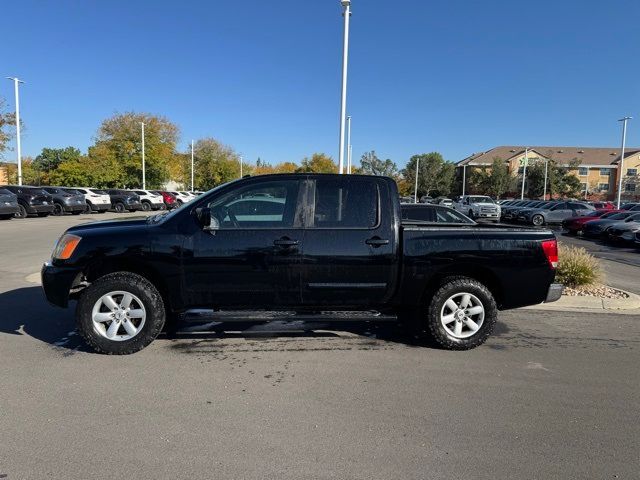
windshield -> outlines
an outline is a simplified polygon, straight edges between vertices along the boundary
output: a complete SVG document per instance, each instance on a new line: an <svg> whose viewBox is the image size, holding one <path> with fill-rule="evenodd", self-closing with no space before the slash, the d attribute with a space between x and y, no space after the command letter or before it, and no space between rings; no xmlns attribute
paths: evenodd
<svg viewBox="0 0 640 480"><path fill-rule="evenodd" d="M492 204L496 203L489 197L483 196L471 196L473 197L469 197L469 203L483 203Z"/></svg>
<svg viewBox="0 0 640 480"><path fill-rule="evenodd" d="M617 213L610 216L607 216L608 219L615 220L622 220L626 218L632 214L629 212L620 212L622 213Z"/></svg>

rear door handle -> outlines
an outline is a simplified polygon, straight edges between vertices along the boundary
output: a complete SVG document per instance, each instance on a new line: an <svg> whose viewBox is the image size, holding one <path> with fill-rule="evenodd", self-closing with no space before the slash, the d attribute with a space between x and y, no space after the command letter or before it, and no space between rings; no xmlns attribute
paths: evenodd
<svg viewBox="0 0 640 480"><path fill-rule="evenodd" d="M389 244L389 240L387 239L382 239L378 237L374 237L366 240L365 239L365 243L374 247L378 247L380 246Z"/></svg>
<svg viewBox="0 0 640 480"><path fill-rule="evenodd" d="M290 246L294 246L299 244L299 241L286 238L282 238L280 239L274 240L273 244L277 246L286 246L284 247Z"/></svg>

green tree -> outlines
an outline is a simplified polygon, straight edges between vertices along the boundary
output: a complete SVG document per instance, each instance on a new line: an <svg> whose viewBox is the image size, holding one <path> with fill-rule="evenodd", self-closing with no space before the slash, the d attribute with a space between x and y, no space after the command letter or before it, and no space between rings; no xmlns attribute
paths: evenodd
<svg viewBox="0 0 640 480"><path fill-rule="evenodd" d="M307 157L303 158L301 162L301 166L295 171L298 173L338 173L338 167L330 156L323 153L314 153L311 158Z"/></svg>
<svg viewBox="0 0 640 480"><path fill-rule="evenodd" d="M15 113L7 111L7 104L4 98L0 97L0 158L4 158L4 152L9 150L9 143L15 135L14 136L15 120ZM21 128L23 125L22 120L21 122Z"/></svg>
<svg viewBox="0 0 640 480"><path fill-rule="evenodd" d="M140 187L142 182L142 160L141 123L145 123L145 152L146 180L148 187L160 187L169 177L169 163L174 161L179 134L179 130L177 126L164 117L143 113L128 112L121 114L117 114L103 121L98 130L95 144L89 148L89 157L100 165L110 169L110 174L101 182L106 183L110 186L127 187Z"/></svg>
<svg viewBox="0 0 640 480"><path fill-rule="evenodd" d="M199 190L207 190L222 183L224 183L240 177L240 156L230 147L225 145L213 138L204 138L196 141L194 145L194 157L195 187ZM247 164L247 174L250 170L250 166Z"/></svg>
<svg viewBox="0 0 640 480"><path fill-rule="evenodd" d="M38 173L38 175L43 184L52 184L56 182L51 182L51 175L59 166L62 162L78 161L82 155L79 149L70 146L69 147L57 149L55 148L43 148L41 153L37 156L33 162L33 167Z"/></svg>
<svg viewBox="0 0 640 480"><path fill-rule="evenodd" d="M547 182L547 194L551 196L571 197L580 195L582 189L580 183L580 179L571 172L578 168L580 162L577 158L571 161L568 166L560 165L553 157L552 151L546 154ZM527 167L525 190L529 198L541 198L544 192L545 174L545 161L541 160L534 163L530 163Z"/></svg>
<svg viewBox="0 0 640 480"><path fill-rule="evenodd" d="M418 195L447 195L451 190L455 173L455 164L445 161L441 154L437 152L417 155L413 155L402 172L404 179L410 186L415 184L416 164L419 159L418 186Z"/></svg>
<svg viewBox="0 0 640 480"><path fill-rule="evenodd" d="M382 176L386 176L394 178L398 177L398 169L396 164L391 159L381 160L376 154L374 150L373 150L362 155L360 160L361 166L359 173Z"/></svg>
<svg viewBox="0 0 640 480"><path fill-rule="evenodd" d="M472 170L470 177L469 182L473 190L485 194L498 198L508 191L512 185L513 179L510 174L508 166L500 157L495 157L489 169L479 168Z"/></svg>
<svg viewBox="0 0 640 480"><path fill-rule="evenodd" d="M64 186L92 186L105 187L110 186L107 178L104 177L104 170L102 169L86 156L80 156L76 158L71 158L60 163L56 169L52 171L49 175L50 184Z"/></svg>

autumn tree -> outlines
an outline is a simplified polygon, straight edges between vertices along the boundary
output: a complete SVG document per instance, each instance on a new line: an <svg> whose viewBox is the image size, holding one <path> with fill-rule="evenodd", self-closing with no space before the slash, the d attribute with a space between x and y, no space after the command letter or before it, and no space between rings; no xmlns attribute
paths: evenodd
<svg viewBox="0 0 640 480"><path fill-rule="evenodd" d="M240 156L230 147L225 145L211 137L197 140L194 146L194 156L195 188L198 190L207 190L222 183L239 178L240 174ZM247 165L247 172L248 174L251 166Z"/></svg>
<svg viewBox="0 0 640 480"><path fill-rule="evenodd" d="M441 154L437 152L430 153L417 155L413 155L402 172L405 181L410 185L414 185L416 172L416 164L419 159L418 170L418 195L447 195L451 190L455 172L455 164L445 161Z"/></svg>
<svg viewBox="0 0 640 480"><path fill-rule="evenodd" d="M15 120L15 114L8 111L7 103L5 99L0 96L0 158L4 158L4 152L9 150L9 143L14 136Z"/></svg>
<svg viewBox="0 0 640 480"><path fill-rule="evenodd" d="M301 164L296 170L297 173L338 173L338 167L331 157L323 153L314 153L310 158L306 157L302 159Z"/></svg>

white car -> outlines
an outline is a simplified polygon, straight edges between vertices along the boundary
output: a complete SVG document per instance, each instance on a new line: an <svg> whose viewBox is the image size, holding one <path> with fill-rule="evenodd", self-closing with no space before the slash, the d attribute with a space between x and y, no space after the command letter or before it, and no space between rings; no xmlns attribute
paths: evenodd
<svg viewBox="0 0 640 480"><path fill-rule="evenodd" d="M494 200L487 196L475 195L463 195L453 204L453 208L457 211L475 220L478 219L484 219L491 220L499 223L501 215L501 209L500 205L496 204Z"/></svg>
<svg viewBox="0 0 640 480"><path fill-rule="evenodd" d="M81 187L69 187L84 194L87 207L86 213L94 211L99 213L103 213L111 208L111 203L110 196L104 191L97 189L92 189Z"/></svg>
<svg viewBox="0 0 640 480"><path fill-rule="evenodd" d="M162 195L146 190L130 190L135 194L139 195L142 206L142 211L160 210L166 208L164 202Z"/></svg>
<svg viewBox="0 0 640 480"><path fill-rule="evenodd" d="M170 193L174 195L179 205L190 202L194 197L193 197L189 194L186 192L171 191Z"/></svg>

